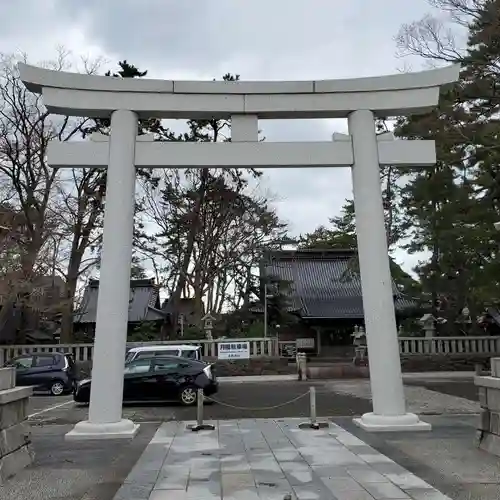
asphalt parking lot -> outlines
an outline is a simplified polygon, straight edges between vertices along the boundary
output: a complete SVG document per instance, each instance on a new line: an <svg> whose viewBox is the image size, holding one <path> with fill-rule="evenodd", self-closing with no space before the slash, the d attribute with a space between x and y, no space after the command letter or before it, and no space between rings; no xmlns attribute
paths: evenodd
<svg viewBox="0 0 500 500"><path fill-rule="evenodd" d="M207 419L272 418L299 417L309 417L310 407L308 391L311 385L316 386L317 412L318 416L349 417L360 415L372 409L369 400L336 393L325 387L322 381L299 382L295 381L251 382L247 381L238 383L221 383L219 392L212 397L216 402L205 405L203 416ZM38 394L31 398L29 412L31 424L73 425L78 421L86 419L88 414L88 407L75 405L71 396L56 397L43 394ZM139 422L150 422L154 423L171 420L194 420L196 416L196 408L192 407L187 408L176 404L124 404L124 417ZM473 401L478 401L477 390L471 380L442 380L436 381L412 380L406 381L406 385L420 386L433 391L460 397Z"/></svg>
<svg viewBox="0 0 500 500"><path fill-rule="evenodd" d="M308 417L310 413L309 388L313 382L283 381L285 382L263 382L221 383L219 392L213 396L215 402L209 402L204 409L204 418L209 419L263 418ZM30 420L33 425L41 424L70 425L87 418L89 407L76 405L70 396L56 397L37 395L32 398L30 405ZM194 420L196 416L196 407L183 407L178 404L141 403L143 404L124 404L123 416L138 422L159 422L171 420ZM351 416L360 415L370 410L371 406L369 401L351 396L336 394L324 387L322 383L316 383L316 392L317 412L318 416Z"/></svg>
<svg viewBox="0 0 500 500"><path fill-rule="evenodd" d="M53 410L51 409L70 407L73 402L73 397L70 395L61 396L57 397L41 393L39 394L34 394L30 399L28 409L28 415L33 418Z"/></svg>

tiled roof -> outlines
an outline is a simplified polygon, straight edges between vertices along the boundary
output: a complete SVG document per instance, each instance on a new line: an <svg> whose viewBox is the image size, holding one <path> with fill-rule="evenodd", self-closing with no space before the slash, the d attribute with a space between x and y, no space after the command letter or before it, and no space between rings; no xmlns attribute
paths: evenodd
<svg viewBox="0 0 500 500"><path fill-rule="evenodd" d="M147 320L161 320L165 315L159 308L159 289L153 280L144 279L146 280L131 280L130 285L130 290L131 294L130 298L129 315L128 322L137 322ZM98 290L99 284L99 280L90 280L83 297L81 310L76 313L74 321L77 323L95 323L96 319Z"/></svg>
<svg viewBox="0 0 500 500"><path fill-rule="evenodd" d="M302 250L274 252L269 258L270 263L263 268L264 275L273 276L279 279L290 283L290 288L288 292L291 307L300 311L301 316L305 318L340 319L356 319L363 318L363 309L360 277L358 272L351 270L351 264L356 252L351 250ZM401 310L414 305L413 301L403 297L393 284L396 309Z"/></svg>

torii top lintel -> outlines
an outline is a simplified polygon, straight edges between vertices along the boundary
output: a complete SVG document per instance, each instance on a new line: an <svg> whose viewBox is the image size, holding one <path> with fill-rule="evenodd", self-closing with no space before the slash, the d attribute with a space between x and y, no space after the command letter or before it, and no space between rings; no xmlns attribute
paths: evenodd
<svg viewBox="0 0 500 500"><path fill-rule="evenodd" d="M55 71L18 63L21 79L28 89L43 96L44 104L50 112L72 116L109 117L114 110L127 109L134 111L142 118L226 118L240 114L255 115L263 119L304 118L341 118L358 109L369 109L379 116L395 116L428 111L438 104L440 86L457 81L459 74L459 65L419 72L353 79L306 81L241 81L237 82L189 81L174 81L147 79L128 79Z"/></svg>

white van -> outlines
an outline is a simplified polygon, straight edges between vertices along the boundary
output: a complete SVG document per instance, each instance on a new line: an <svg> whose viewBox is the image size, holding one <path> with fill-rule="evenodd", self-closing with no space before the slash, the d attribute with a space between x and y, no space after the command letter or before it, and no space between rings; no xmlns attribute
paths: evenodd
<svg viewBox="0 0 500 500"><path fill-rule="evenodd" d="M201 346L189 345L158 345L154 346L144 346L131 348L127 353L125 363L128 363L136 359L147 358L155 356L171 356L182 357L195 360L202 361L201 350Z"/></svg>

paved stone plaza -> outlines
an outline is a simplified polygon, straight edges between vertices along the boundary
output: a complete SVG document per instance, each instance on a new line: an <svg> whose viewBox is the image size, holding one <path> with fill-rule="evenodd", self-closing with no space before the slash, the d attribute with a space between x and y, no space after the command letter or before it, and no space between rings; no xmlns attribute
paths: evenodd
<svg viewBox="0 0 500 500"><path fill-rule="evenodd" d="M282 500L286 498L301 500L387 500L391 499L444 500L449 498L425 482L341 427L331 422L329 428L318 430L299 430L300 419L245 419L246 420L212 421L217 429L195 433L188 429L185 422L170 422L162 424L143 454L115 496L115 500Z"/></svg>

